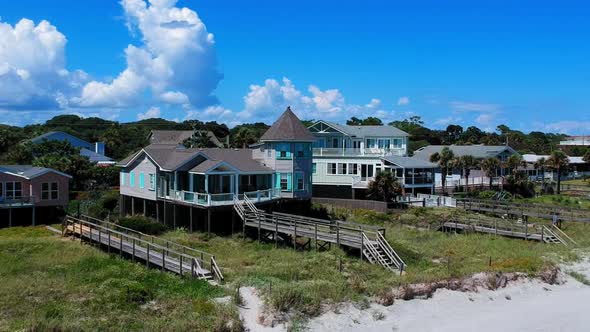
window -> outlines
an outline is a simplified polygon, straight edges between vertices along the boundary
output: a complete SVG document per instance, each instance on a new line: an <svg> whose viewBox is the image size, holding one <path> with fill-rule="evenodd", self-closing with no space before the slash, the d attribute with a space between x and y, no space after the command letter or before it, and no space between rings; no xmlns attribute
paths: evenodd
<svg viewBox="0 0 590 332"><path fill-rule="evenodd" d="M370 148L374 148L376 144L376 140L374 139L368 139L366 140L367 146L365 147Z"/></svg>
<svg viewBox="0 0 590 332"><path fill-rule="evenodd" d="M309 148L309 144L302 143L298 143L296 144L295 145L296 157L299 158L303 158L308 157L309 153L308 154Z"/></svg>
<svg viewBox="0 0 590 332"><path fill-rule="evenodd" d="M399 138L395 138L397 139L393 139L393 148L402 148L402 146L403 140Z"/></svg>
<svg viewBox="0 0 590 332"><path fill-rule="evenodd" d="M277 154L277 159L291 159L291 145L288 143L282 143L280 144L276 144Z"/></svg>
<svg viewBox="0 0 590 332"><path fill-rule="evenodd" d="M142 171L139 175L139 187L140 189L144 189L144 174Z"/></svg>
<svg viewBox="0 0 590 332"><path fill-rule="evenodd" d="M328 162L327 167L328 165L327 174L336 174L336 170L337 168L336 163L329 163Z"/></svg>
<svg viewBox="0 0 590 332"><path fill-rule="evenodd" d="M156 190L156 175L154 174L149 174L149 178L150 184L149 190L154 191Z"/></svg>
<svg viewBox="0 0 590 332"><path fill-rule="evenodd" d="M129 174L130 179L129 182L130 187L134 187L135 183L135 178L134 174L135 175L133 171L132 170Z"/></svg>
<svg viewBox="0 0 590 332"><path fill-rule="evenodd" d="M354 175L358 174L358 164L348 164L348 174L350 174Z"/></svg>
<svg viewBox="0 0 590 332"><path fill-rule="evenodd" d="M272 157L272 144L267 144L267 148L266 146L267 152L267 157L270 157L268 158Z"/></svg>
<svg viewBox="0 0 590 332"><path fill-rule="evenodd" d="M295 189L299 191L304 190L304 173L302 172L296 172L295 175Z"/></svg>
<svg viewBox="0 0 590 332"><path fill-rule="evenodd" d="M126 185L125 184L125 174L126 176L125 172L121 172L120 175L121 175L120 180L120 186Z"/></svg>
<svg viewBox="0 0 590 332"><path fill-rule="evenodd" d="M379 139L378 142L378 148L383 149L389 149L390 147L390 139Z"/></svg>
<svg viewBox="0 0 590 332"><path fill-rule="evenodd" d="M312 163L312 174L316 174L317 172L317 165L316 163Z"/></svg>
<svg viewBox="0 0 590 332"><path fill-rule="evenodd" d="M5 183L6 187L6 197L9 198L21 198L22 196L22 183L20 182L7 182Z"/></svg>
<svg viewBox="0 0 590 332"><path fill-rule="evenodd" d="M3 187L4 183L0 182L0 198L4 196L4 194Z"/></svg>
<svg viewBox="0 0 590 332"><path fill-rule="evenodd" d="M280 187L282 191L290 191L291 189L291 173L280 173Z"/></svg>
<svg viewBox="0 0 590 332"><path fill-rule="evenodd" d="M347 164L343 163L338 163L338 174L347 174Z"/></svg>
<svg viewBox="0 0 590 332"><path fill-rule="evenodd" d="M52 182L50 183L42 183L41 190L41 199L44 200L57 200L58 198L58 183L56 182Z"/></svg>

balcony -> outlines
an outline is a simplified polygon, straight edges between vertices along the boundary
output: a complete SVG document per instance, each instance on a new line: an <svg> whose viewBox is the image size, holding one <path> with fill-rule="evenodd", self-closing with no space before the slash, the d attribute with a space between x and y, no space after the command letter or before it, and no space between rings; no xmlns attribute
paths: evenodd
<svg viewBox="0 0 590 332"><path fill-rule="evenodd" d="M158 197L205 207L234 205L234 193L222 193L216 194L198 193L187 191L170 191L170 196L163 197L162 195ZM246 192L237 195L239 200L242 201L245 196L255 203L275 200L281 198L281 193L280 189L272 188L271 189L259 190L258 191Z"/></svg>
<svg viewBox="0 0 590 332"><path fill-rule="evenodd" d="M358 156L374 156L378 157L391 156L405 156L405 150L401 148L397 149L371 148L313 148L313 156L316 157L320 156L329 157L349 156L353 157Z"/></svg>
<svg viewBox="0 0 590 332"><path fill-rule="evenodd" d="M34 205L34 197L30 196L18 197L4 197L0 196L0 208L10 208L25 207L29 207Z"/></svg>

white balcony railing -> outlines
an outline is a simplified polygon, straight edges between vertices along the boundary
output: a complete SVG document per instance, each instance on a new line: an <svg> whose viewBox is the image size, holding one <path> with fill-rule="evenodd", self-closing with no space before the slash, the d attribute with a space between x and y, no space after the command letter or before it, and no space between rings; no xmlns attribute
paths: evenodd
<svg viewBox="0 0 590 332"><path fill-rule="evenodd" d="M373 148L313 148L313 156L391 156L389 155L398 156L405 156L405 149L401 148L397 149Z"/></svg>
<svg viewBox="0 0 590 332"><path fill-rule="evenodd" d="M198 193L187 191L175 191L171 190L169 196L163 197L164 198L191 204L202 206L215 206L232 205L234 202L234 193L222 193L216 194ZM247 192L238 195L240 202L246 195L252 202L260 202L273 200L281 197L281 193L280 189L272 188L270 189Z"/></svg>

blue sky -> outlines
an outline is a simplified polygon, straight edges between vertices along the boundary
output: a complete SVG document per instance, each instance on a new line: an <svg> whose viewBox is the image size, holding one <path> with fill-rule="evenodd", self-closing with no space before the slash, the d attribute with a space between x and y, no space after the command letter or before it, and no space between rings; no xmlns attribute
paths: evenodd
<svg viewBox="0 0 590 332"><path fill-rule="evenodd" d="M590 6L582 1L547 2L543 1L399 1L294 1L152 0L150 5L141 0L38 1L20 0L0 3L0 122L20 125L44 120L57 114L70 113L129 121L154 116L177 120L192 118L215 120L233 125L243 122L271 121L290 104L303 119L323 118L341 122L352 116L377 116L391 121L419 114L429 126L443 128L452 123L492 130L500 123L526 131L535 130L590 134ZM12 39L19 24L19 38ZM23 24L22 19L33 20L32 24ZM48 21L48 26L38 26L42 20Z"/></svg>

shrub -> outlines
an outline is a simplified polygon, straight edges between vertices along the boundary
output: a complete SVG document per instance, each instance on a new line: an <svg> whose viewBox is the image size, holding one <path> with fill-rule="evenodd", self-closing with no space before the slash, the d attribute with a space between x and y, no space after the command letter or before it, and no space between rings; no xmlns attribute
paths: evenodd
<svg viewBox="0 0 590 332"><path fill-rule="evenodd" d="M166 226L151 219L146 217L140 216L134 216L121 218L117 222L120 226L132 229L139 232L151 235L159 235L163 233L167 230Z"/></svg>

